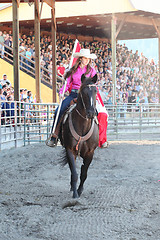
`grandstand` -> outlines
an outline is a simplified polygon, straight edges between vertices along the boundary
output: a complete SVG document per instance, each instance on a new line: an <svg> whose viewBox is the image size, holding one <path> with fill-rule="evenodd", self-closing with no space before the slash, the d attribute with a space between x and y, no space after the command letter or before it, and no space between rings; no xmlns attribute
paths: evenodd
<svg viewBox="0 0 160 240"><path fill-rule="evenodd" d="M157 122L158 114L156 112L159 101L159 66L154 63L154 61L150 62L144 55L138 52L129 51L126 45L116 45L116 72L113 72L113 44L111 44L111 29L113 30L114 26L111 27L111 19L117 18L117 30L115 35L116 39L133 38L133 33L137 32L134 37L139 38L143 36L147 37L156 37L159 32L157 26L159 26L159 14L154 12L150 13L146 11L138 10L130 5L124 5L128 1L123 1L122 8L117 9L118 12L111 18L110 10L97 9L97 14L93 15L86 9L84 13L85 17L80 12L81 7L75 16L70 12L65 12L63 18L60 14L58 9L63 5L57 5L57 19L56 52L56 58L55 58L57 69L61 67L67 69L73 49L75 39L78 38L82 47L88 48L97 55L98 59L93 63L98 73L98 87L104 102L110 113L111 118L113 118L113 125L116 117L124 120L129 118L135 116L154 118L154 123ZM20 11L27 12L30 19L26 21L25 16L20 15L20 30L19 39L20 61L20 88L30 90L32 93L33 98L36 102L35 64L35 39L33 25L33 16L29 15L33 12L33 7L22 3L20 6ZM41 66L40 70L41 86L41 99L43 103L52 102L52 89L53 85L52 74L52 38L50 30L50 17L46 16L46 10L49 11L49 7L45 5L41 23L40 50L40 62ZM13 44L11 22L11 5L6 8L1 10L1 14L0 19L2 23L0 29L4 37L9 36L10 47L4 43L0 61L1 67L0 72L1 76L5 73L13 85L13 59L12 50ZM63 82L57 78L57 93ZM74 3L74 7L86 4L89 4L90 0L86 3ZM104 18L106 22L106 29L104 33ZM111 108L113 112L117 110L117 112L113 114L110 110ZM65 14L72 14L68 18ZM28 58L28 51L32 58ZM135 28L130 31L131 25ZM27 123L33 122L27 119ZM8 18L5 19L6 14L8 14ZM79 26L82 21L83 26ZM23 125L24 120L20 121ZM13 90L11 94L13 98ZM34 102L30 99L30 103ZM44 109L47 109L45 104ZM64 3L64 10L66 5ZM115 104L117 108L114 108Z"/></svg>
<svg viewBox="0 0 160 240"><path fill-rule="evenodd" d="M115 3L114 5L115 1L111 4L107 1L100 0L99 5L93 8L93 1L88 0L85 2L80 2L64 3L56 2L56 19L58 34L61 35L65 33L74 34L81 41L85 39L89 41L98 40L101 38L101 40L110 41L111 37L111 30L113 31L113 25L111 29L111 22L113 16L109 13L114 13L116 17L116 22L117 30L115 35L116 39L150 38L157 37L159 34L158 25L159 27L159 15L157 11L153 5L150 9L149 13L145 5L142 9L139 5L134 5L132 1L123 0ZM22 33L25 29L29 29L33 30L33 23L34 16L33 5L29 6L28 4L21 3L19 13L20 29ZM51 14L50 9L48 5L44 4L41 19L41 33L44 34L50 32L51 26ZM1 16L0 21L3 25L1 27L3 31L5 27L10 28L12 19L11 16L11 6L1 10ZM113 86L115 86L115 70L113 76ZM112 52L115 52L115 48L112 47ZM115 96L115 89L113 94Z"/></svg>

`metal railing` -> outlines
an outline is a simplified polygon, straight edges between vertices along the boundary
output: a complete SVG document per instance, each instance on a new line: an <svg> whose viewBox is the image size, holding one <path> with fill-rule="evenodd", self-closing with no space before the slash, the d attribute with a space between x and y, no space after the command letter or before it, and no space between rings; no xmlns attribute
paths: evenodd
<svg viewBox="0 0 160 240"><path fill-rule="evenodd" d="M35 61L32 60L23 55L24 54L19 53L19 57L20 69L31 76L31 77L35 78ZM41 82L43 82L47 84L48 86L52 87L52 79L51 81L52 72L43 66L40 66L40 74ZM3 51L2 49L3 54L3 56L1 52L3 59L12 64L13 64L13 49L10 47L2 43L1 44L3 47ZM62 87L64 83L62 78L57 75L57 88L58 90Z"/></svg>
<svg viewBox="0 0 160 240"><path fill-rule="evenodd" d="M44 141L48 138L52 124L54 115L54 111L58 104L57 103L49 104L43 104L18 102L14 101L10 102L6 101L1 101L0 104L0 150L6 149L8 148L24 146L33 142L39 142Z"/></svg>
<svg viewBox="0 0 160 240"><path fill-rule="evenodd" d="M109 116L109 120L107 134L109 139L112 140L160 140L160 104L145 104L141 103L143 104L129 104L109 105L105 104L107 111L108 109Z"/></svg>
<svg viewBox="0 0 160 240"><path fill-rule="evenodd" d="M39 142L44 142L48 137L50 133L53 121L54 113L57 104L47 104L16 102L1 102L0 106L0 150L13 147L17 147ZM109 113L109 119L107 133L108 139L109 141L120 140L160 140L160 104L147 104L149 105L142 104L138 105L124 104L119 105L105 105Z"/></svg>

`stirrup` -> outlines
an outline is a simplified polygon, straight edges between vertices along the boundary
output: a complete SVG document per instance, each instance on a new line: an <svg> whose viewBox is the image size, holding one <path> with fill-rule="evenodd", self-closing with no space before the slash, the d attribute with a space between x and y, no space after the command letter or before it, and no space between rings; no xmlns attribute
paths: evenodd
<svg viewBox="0 0 160 240"><path fill-rule="evenodd" d="M45 141L46 145L50 147L54 147L57 146L58 138L59 137L55 134L53 135L51 134L49 138Z"/></svg>

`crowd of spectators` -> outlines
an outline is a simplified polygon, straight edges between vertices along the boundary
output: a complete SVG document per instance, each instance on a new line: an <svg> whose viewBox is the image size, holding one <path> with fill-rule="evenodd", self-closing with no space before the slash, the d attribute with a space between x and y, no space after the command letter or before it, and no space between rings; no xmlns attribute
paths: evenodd
<svg viewBox="0 0 160 240"><path fill-rule="evenodd" d="M116 68L116 103L123 104L134 103L138 106L139 103L159 103L159 97L158 92L159 87L158 76L158 67L153 60L149 61L143 54L144 53L139 54L138 50L134 53L124 45L117 44L117 49L116 53L117 57ZM100 93L104 102L108 104L113 104L112 73L112 50L109 42L91 41L92 42L82 41L80 43L82 48L90 48L91 52L97 54L97 59L91 63L96 68L98 76L98 85ZM71 37L57 36L56 49L56 54L57 74L62 77L69 67L70 59L75 41ZM21 66L27 63L27 69L30 70L30 67L34 67L26 58L32 60L34 61L35 55L34 34L31 30L28 35L24 34L19 34L20 53L26 57L24 59L21 55ZM43 35L40 39L40 64L49 70L49 77L51 83L52 69L52 46L51 37L48 35ZM2 34L0 30L0 45L3 41L6 45L12 46L12 32L7 33L5 30ZM4 54L2 48L0 52L2 58Z"/></svg>
<svg viewBox="0 0 160 240"><path fill-rule="evenodd" d="M0 78L0 93L1 111L1 124L10 124L14 123L15 111L14 93L14 89L11 84L10 80L7 79L7 75L5 74L4 73L1 80ZM24 107L23 103L32 103L36 102L36 99L33 98L32 92L26 89L20 89L20 100L21 104L16 106L17 112L19 109L19 116L21 116L21 122L22 122L24 118L24 110L23 112ZM30 114L30 111L28 111L26 116L27 118L29 113ZM28 107L30 107L29 104ZM32 116L28 116L30 117Z"/></svg>

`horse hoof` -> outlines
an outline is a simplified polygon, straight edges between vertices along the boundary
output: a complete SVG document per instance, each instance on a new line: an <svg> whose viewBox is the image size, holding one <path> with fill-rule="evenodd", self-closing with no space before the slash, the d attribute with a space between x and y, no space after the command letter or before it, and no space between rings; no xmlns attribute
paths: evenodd
<svg viewBox="0 0 160 240"><path fill-rule="evenodd" d="M83 189L78 189L77 191L79 196L81 196L81 195L83 191Z"/></svg>
<svg viewBox="0 0 160 240"><path fill-rule="evenodd" d="M74 192L76 193L73 193L73 198L79 198L78 192Z"/></svg>

